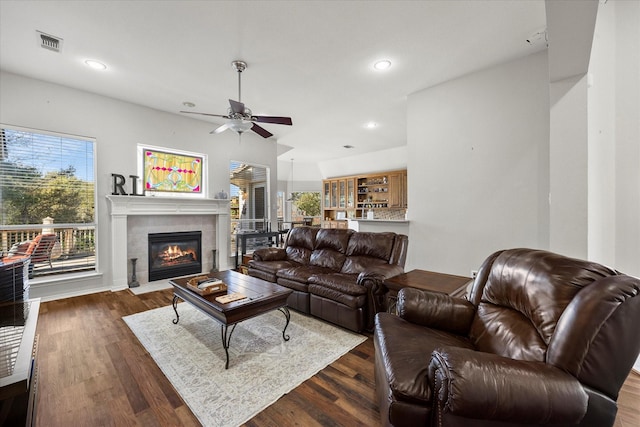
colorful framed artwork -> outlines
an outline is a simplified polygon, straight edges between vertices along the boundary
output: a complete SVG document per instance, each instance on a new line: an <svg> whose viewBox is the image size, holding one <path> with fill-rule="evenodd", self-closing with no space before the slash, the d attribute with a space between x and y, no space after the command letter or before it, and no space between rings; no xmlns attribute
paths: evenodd
<svg viewBox="0 0 640 427"><path fill-rule="evenodd" d="M142 152L144 176L144 185L145 191L154 192L165 192L178 193L201 194L203 186L203 170L204 156L200 156L184 153L180 153L147 148L143 148Z"/></svg>

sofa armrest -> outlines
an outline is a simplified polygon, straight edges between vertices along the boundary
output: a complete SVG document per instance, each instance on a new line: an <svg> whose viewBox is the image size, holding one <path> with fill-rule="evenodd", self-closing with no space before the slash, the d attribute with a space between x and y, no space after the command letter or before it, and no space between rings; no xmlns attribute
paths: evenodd
<svg viewBox="0 0 640 427"><path fill-rule="evenodd" d="M383 283L386 279L404 273L403 268L397 265L387 264L384 265L372 266L363 271L358 275L356 283L361 286L367 288L367 305L365 323L365 329L369 331L373 331L374 319L376 313L384 310L385 305L384 301L387 290Z"/></svg>
<svg viewBox="0 0 640 427"><path fill-rule="evenodd" d="M432 354L428 374L435 401L434 407L438 412L437 417L444 417L448 414L466 418L537 424L577 424L586 414L588 397L581 384L576 378L552 365L541 362L525 361L506 358L495 354L480 352L468 349L448 347L444 349L436 349Z"/></svg>
<svg viewBox="0 0 640 427"><path fill-rule="evenodd" d="M473 318L475 314L475 306L465 299L453 297L443 293L426 291L413 288L403 288L398 292L397 312L400 317L412 323L457 334L462 335L467 335L470 329Z"/></svg>
<svg viewBox="0 0 640 427"><path fill-rule="evenodd" d="M286 249L281 248L276 248L270 247L268 248L264 248L256 249L253 253L253 259L261 261L282 261L287 259Z"/></svg>
<svg viewBox="0 0 640 427"><path fill-rule="evenodd" d="M358 275L357 284L364 284L365 281L369 280L378 281L381 285L384 280L400 274L404 273L404 269L398 265L386 264L381 265L377 265L368 267Z"/></svg>

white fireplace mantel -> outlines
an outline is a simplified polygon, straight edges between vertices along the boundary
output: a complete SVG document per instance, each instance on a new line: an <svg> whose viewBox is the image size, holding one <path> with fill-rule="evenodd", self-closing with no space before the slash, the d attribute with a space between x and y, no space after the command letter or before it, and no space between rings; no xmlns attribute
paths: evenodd
<svg viewBox="0 0 640 427"><path fill-rule="evenodd" d="M111 268L113 280L112 290L120 290L128 287L127 231L127 217L133 215L161 216L166 215L215 215L216 247L218 252L220 269L228 269L228 257L229 215L229 200L225 199L179 198L161 197L129 196L107 195L111 219Z"/></svg>

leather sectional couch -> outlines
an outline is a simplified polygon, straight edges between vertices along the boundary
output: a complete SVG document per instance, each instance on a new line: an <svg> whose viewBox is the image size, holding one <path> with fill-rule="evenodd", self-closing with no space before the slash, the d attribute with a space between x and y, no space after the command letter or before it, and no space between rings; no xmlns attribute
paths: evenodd
<svg viewBox="0 0 640 427"><path fill-rule="evenodd" d="M289 307L357 332L372 330L374 314L384 308L385 279L403 273L408 243L408 236L389 232L358 232L348 229L323 229L315 227L295 227L288 234L283 248L262 248L254 252L248 270L249 275L273 282L294 290L287 301Z"/></svg>

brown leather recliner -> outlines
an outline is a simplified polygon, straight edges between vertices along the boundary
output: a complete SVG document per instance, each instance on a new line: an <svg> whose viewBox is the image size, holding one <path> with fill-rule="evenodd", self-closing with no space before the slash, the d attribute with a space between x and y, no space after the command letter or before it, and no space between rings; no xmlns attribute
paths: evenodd
<svg viewBox="0 0 640 427"><path fill-rule="evenodd" d="M570 258L542 250L513 249L495 252L483 263L466 299L409 288L402 289L398 295L398 316L387 313L377 313L374 333L376 390L383 425L406 426L569 426L613 426L617 410L617 396L640 351L640 279L625 275L596 263Z"/></svg>

